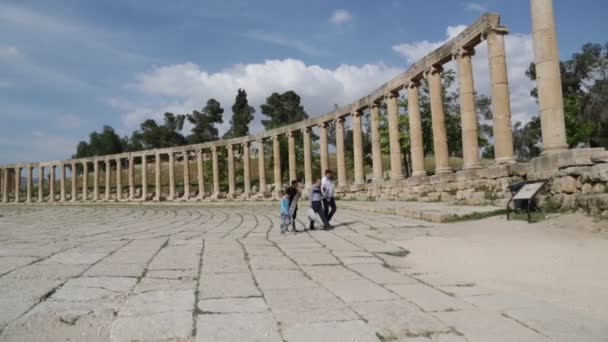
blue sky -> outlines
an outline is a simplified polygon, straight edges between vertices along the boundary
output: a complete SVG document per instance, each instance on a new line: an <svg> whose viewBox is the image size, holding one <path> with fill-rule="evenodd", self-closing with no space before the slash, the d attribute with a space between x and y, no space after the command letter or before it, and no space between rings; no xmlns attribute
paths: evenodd
<svg viewBox="0 0 608 342"><path fill-rule="evenodd" d="M208 1L157 0L87 1L74 0L34 1L0 0L0 156L0 163L69 158L77 143L107 123L123 135L129 134L146 118L158 118L164 111L187 112L201 108L210 96L217 98L226 109L225 122L229 122L230 108L238 87L244 87L250 95L250 101L258 111L253 131L259 130L259 106L270 93L293 89L300 93L309 115L319 115L365 94L396 74L473 21L484 11L498 12L511 31L507 43L514 120L524 120L535 113L534 103L527 95L532 85L521 73L532 59L529 0L475 2L438 0L416 1ZM561 58L567 58L585 42L604 42L608 24L603 17L608 11L608 2L601 0L555 0ZM484 47L480 46L474 61L477 89L487 93L487 68Z"/></svg>

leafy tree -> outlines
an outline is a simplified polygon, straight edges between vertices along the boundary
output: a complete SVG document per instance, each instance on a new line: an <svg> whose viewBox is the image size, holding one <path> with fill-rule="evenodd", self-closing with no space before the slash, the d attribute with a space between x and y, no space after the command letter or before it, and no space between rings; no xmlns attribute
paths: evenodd
<svg viewBox="0 0 608 342"><path fill-rule="evenodd" d="M291 90L282 94L274 93L267 97L266 102L260 106L262 114L269 118L261 121L263 125L267 130L279 127L307 119L308 115L301 104L301 99L298 94ZM287 179L288 173L288 145L286 137L280 137L281 168L284 179ZM303 160L303 147L301 143L302 139L298 136L296 140L296 155L297 160ZM267 155L272 155L272 146L267 143ZM298 177L301 178L301 172L299 172Z"/></svg>
<svg viewBox="0 0 608 342"><path fill-rule="evenodd" d="M224 110L216 99L210 99L202 110L203 111L194 111L186 116L188 120L193 126L191 132L192 134L187 137L188 142L192 144L218 140L219 138L219 134L216 125L223 123L222 115Z"/></svg>
<svg viewBox="0 0 608 342"><path fill-rule="evenodd" d="M101 132L92 132L89 136L89 142L81 141L77 146L76 154L71 157L75 158L79 158L112 154L122 153L124 149L121 138L117 135L112 127L108 126L104 126Z"/></svg>
<svg viewBox="0 0 608 342"><path fill-rule="evenodd" d="M524 125L519 121L515 123L513 133L514 151L518 160L527 160L539 155L541 151L539 144L541 136L541 130L540 119L537 115Z"/></svg>
<svg viewBox="0 0 608 342"><path fill-rule="evenodd" d="M253 120L255 111L253 107L248 104L247 95L246 91L243 89L239 89L235 99L235 102L232 107L233 115L230 121L230 129L224 134L224 138L231 138L244 136L249 134L249 123Z"/></svg>
<svg viewBox="0 0 608 342"><path fill-rule="evenodd" d="M130 144L133 146L141 147L144 149L149 149L169 147L178 146L187 144L187 139L179 132L182 130L185 119L185 115L176 115L168 112L164 114L164 125L159 125L154 119L148 119L140 125L140 130L133 132Z"/></svg>

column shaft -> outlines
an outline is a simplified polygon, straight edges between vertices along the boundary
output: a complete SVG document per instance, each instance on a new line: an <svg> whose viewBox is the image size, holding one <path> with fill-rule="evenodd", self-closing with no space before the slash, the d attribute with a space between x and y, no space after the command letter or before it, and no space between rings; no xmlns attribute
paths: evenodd
<svg viewBox="0 0 608 342"><path fill-rule="evenodd" d="M203 155L201 150L197 150L196 152L197 162L197 175L198 193L197 198L199 199L203 199L204 197L204 172Z"/></svg>
<svg viewBox="0 0 608 342"><path fill-rule="evenodd" d="M488 53L491 85L492 107L494 129L495 151L495 159L497 163L508 163L513 161L513 147L511 117L510 99L508 82L504 36L508 31L504 29L497 28L490 31L487 36Z"/></svg>
<svg viewBox="0 0 608 342"><path fill-rule="evenodd" d="M390 160L391 170L391 180L400 180L404 178L402 167L401 147L400 140L399 120L398 99L398 92L390 92L386 97L387 112L389 131Z"/></svg>
<svg viewBox="0 0 608 342"><path fill-rule="evenodd" d="M302 129L303 141L304 165L305 188L308 189L314 184L312 173L312 154L311 137L312 129L309 127L305 127L307 128Z"/></svg>
<svg viewBox="0 0 608 342"><path fill-rule="evenodd" d="M94 161L94 172L93 187L94 185L93 192L93 200L95 201L99 200L99 162L96 158Z"/></svg>
<svg viewBox="0 0 608 342"><path fill-rule="evenodd" d="M159 153L155 153L155 193L154 200L156 201L160 201L162 188L161 187L161 158Z"/></svg>
<svg viewBox="0 0 608 342"><path fill-rule="evenodd" d="M175 158L173 152L169 153L169 195L168 199L170 200L174 200L175 198L175 164L174 160Z"/></svg>
<svg viewBox="0 0 608 342"><path fill-rule="evenodd" d="M481 167L479 158L478 129L475 102L475 93L473 73L473 68L471 59L475 51L471 48L462 48L456 55L458 66L459 92L461 117L462 138L463 150L463 165L462 169L469 169Z"/></svg>
<svg viewBox="0 0 608 342"><path fill-rule="evenodd" d="M77 176L76 166L75 162L72 162L71 165L71 201L73 202L77 200L77 183L76 174Z"/></svg>
<svg viewBox="0 0 608 342"><path fill-rule="evenodd" d="M289 132L287 136L288 136L288 151L289 173L289 179L288 181L290 182L297 179L296 159L295 140L295 136L296 132Z"/></svg>
<svg viewBox="0 0 608 342"><path fill-rule="evenodd" d="M106 201L110 201L111 185L111 166L110 159L106 158L105 163L105 187L104 196Z"/></svg>
<svg viewBox="0 0 608 342"><path fill-rule="evenodd" d="M27 168L27 174L26 193L26 202L28 203L32 202L32 185L33 187L32 179L32 175L33 171L32 166L29 165L25 168Z"/></svg>
<svg viewBox="0 0 608 342"><path fill-rule="evenodd" d="M2 184L3 195L2 200L3 203L7 203L8 201L8 194L9 190L8 185L8 169L3 169L2 172L3 181Z"/></svg>
<svg viewBox="0 0 608 342"><path fill-rule="evenodd" d="M141 156L141 184L142 188L141 193L141 201L146 201L148 196L148 183L147 162L147 154L146 156L145 154Z"/></svg>
<svg viewBox="0 0 608 342"><path fill-rule="evenodd" d="M15 170L15 179L14 177L15 183L15 202L18 203L20 202L20 189L21 173L21 169L20 167L16 167Z"/></svg>
<svg viewBox="0 0 608 342"><path fill-rule="evenodd" d="M251 180L250 157L250 143L248 142L243 144L242 143L243 155L243 167L244 189L244 196L247 197L251 194Z"/></svg>
<svg viewBox="0 0 608 342"><path fill-rule="evenodd" d="M122 159L117 157L116 162L116 200L118 200L122 199Z"/></svg>
<svg viewBox="0 0 608 342"><path fill-rule="evenodd" d="M553 6L553 0L531 0L532 25L536 76L543 145L543 154L564 150L568 148L565 125L559 54Z"/></svg>
<svg viewBox="0 0 608 342"><path fill-rule="evenodd" d="M345 150L344 143L344 117L340 117L336 119L335 124L336 153L337 163L337 178L339 187L344 187L348 185L346 174Z"/></svg>
<svg viewBox="0 0 608 342"><path fill-rule="evenodd" d="M188 199L190 198L190 187L189 166L189 157L188 152L183 152L182 156L183 158L183 173L184 193L183 198L187 200Z"/></svg>
<svg viewBox="0 0 608 342"><path fill-rule="evenodd" d="M265 158L265 154L263 140L259 140L258 143L258 170L259 186L259 190L260 194L264 195L267 186L266 179Z"/></svg>
<svg viewBox="0 0 608 342"><path fill-rule="evenodd" d="M453 171L449 166L447 139L447 134L445 124L445 118L442 95L442 68L438 66L431 68L427 73L429 87L432 122L433 140L435 159L435 173L438 174L449 173Z"/></svg>
<svg viewBox="0 0 608 342"><path fill-rule="evenodd" d="M82 201L87 201L88 199L88 163L86 160L84 163L83 161L83 166L82 185ZM52 168L51 168L50 172L53 172Z"/></svg>
<svg viewBox="0 0 608 342"><path fill-rule="evenodd" d="M412 166L412 176L421 176L426 175L424 164L424 149L419 98L419 88L420 84L419 81L413 81L408 84L408 111L410 130L410 146Z"/></svg>
<svg viewBox="0 0 608 342"><path fill-rule="evenodd" d="M134 200L135 199L135 195L134 166L135 160L134 156L129 156L128 161L128 179L129 191L129 195L128 199L130 200Z"/></svg>
<svg viewBox="0 0 608 342"><path fill-rule="evenodd" d="M320 138L320 157L321 173L320 177L324 177L325 171L329 169L329 163L328 140L328 131L327 133L328 123L324 123L319 126Z"/></svg>
<svg viewBox="0 0 608 342"><path fill-rule="evenodd" d="M235 176L234 153L234 146L232 145L228 145L227 148L228 170L228 185L229 187L228 192L228 196L230 197L234 197L235 193Z"/></svg>
<svg viewBox="0 0 608 342"><path fill-rule="evenodd" d="M272 139L273 139L273 153L274 175L274 187L275 195L278 195L279 191L282 190L282 179L281 168L280 145L280 140L278 135L274 135Z"/></svg>
<svg viewBox="0 0 608 342"><path fill-rule="evenodd" d="M60 201L62 201L62 202L66 200L66 179L65 164L62 164L58 167L60 167Z"/></svg>
<svg viewBox="0 0 608 342"><path fill-rule="evenodd" d="M217 146L213 146L211 150L212 150L212 160L213 182L213 196L214 198L218 198L220 194L219 172L218 148Z"/></svg>
<svg viewBox="0 0 608 342"><path fill-rule="evenodd" d="M44 184L44 166L39 166L38 183L38 202L42 203L44 200L44 190L43 192Z"/></svg>
<svg viewBox="0 0 608 342"><path fill-rule="evenodd" d="M49 202L54 202L55 200L55 174L56 170L55 169L55 165L51 165L49 169Z"/></svg>
<svg viewBox="0 0 608 342"><path fill-rule="evenodd" d="M363 184L364 182L363 148L362 129L362 114L363 114L361 110L356 110L352 112L353 147L354 173L354 184Z"/></svg>
<svg viewBox="0 0 608 342"><path fill-rule="evenodd" d="M372 155L373 177L374 181L378 182L383 180L382 152L381 147L380 136L379 132L380 116L380 107L378 103L372 103L370 107L370 127L371 133Z"/></svg>

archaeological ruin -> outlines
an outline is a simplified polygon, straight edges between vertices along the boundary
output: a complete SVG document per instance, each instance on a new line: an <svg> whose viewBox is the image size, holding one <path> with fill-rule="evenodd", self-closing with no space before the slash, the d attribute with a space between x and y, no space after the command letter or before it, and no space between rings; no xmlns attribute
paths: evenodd
<svg viewBox="0 0 608 342"><path fill-rule="evenodd" d="M543 154L527 163L517 162L514 158L507 58L505 52L505 39L508 29L501 24L499 15L491 13L484 14L461 33L364 97L326 114L258 134L194 145L69 160L20 163L0 166L1 203L31 203L127 201L131 202L196 201L223 199L251 200L276 197L276 190L281 189L286 179L296 179L298 165L303 165L303 182L306 188L321 174L313 174L313 154L319 154L320 171L330 167L328 124L335 123L335 162L339 197L346 199L396 199L422 201L455 201L503 204L509 196L508 185L517 180L548 180L542 199L564 209L583 208L594 213L608 212L608 151L602 148L569 149L567 145L559 64L559 57L552 2L548 0L532 1L534 55L537 74L538 101L542 130ZM481 41L486 41L490 76L495 158L493 165L482 165L479 152L472 56ZM456 60L460 99L463 151L463 165L458 171L450 168L442 95L442 65ZM428 82L431 104L435 172L429 176L424 167L423 140L419 102L419 89L423 78ZM399 137L399 116L398 99L402 94L407 98L411 142L411 177L405 178ZM390 169L383 170L381 141L378 129L382 106L386 108L389 129ZM362 117L365 110L370 113L372 175L366 175L362 131ZM345 127L348 119L353 131L353 167L349 171L345 157ZM281 167L280 138L285 136L288 142L288 177L283 177ZM228 192L221 190L220 158L226 158ZM268 176L264 145L271 146L272 174ZM301 135L304 160L297 160L296 141ZM310 137L314 134L319 137L319 151L314 151ZM236 189L236 171L242 176L243 189ZM253 185L251 171L253 166L257 166L258 182ZM181 191L177 190L176 173L183 173ZM257 165L252 164L252 151L257 151ZM236 157L241 157L241 170L236 170ZM207 162L212 164L210 175L205 172ZM160 169L168 169L167 178Z"/></svg>

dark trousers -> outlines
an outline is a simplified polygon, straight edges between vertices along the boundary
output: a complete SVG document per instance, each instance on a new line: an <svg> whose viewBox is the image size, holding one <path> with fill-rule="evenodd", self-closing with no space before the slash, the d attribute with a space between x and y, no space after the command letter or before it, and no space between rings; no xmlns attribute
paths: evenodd
<svg viewBox="0 0 608 342"><path fill-rule="evenodd" d="M296 229L296 224L297 212L298 208L296 207L293 213L292 220L292 225L294 232Z"/></svg>
<svg viewBox="0 0 608 342"><path fill-rule="evenodd" d="M332 196L331 198L327 198L323 200L324 212L328 222L331 221L331 220L335 213L337 209L336 207L335 200Z"/></svg>
<svg viewBox="0 0 608 342"><path fill-rule="evenodd" d="M329 223L325 214L321 201L312 201L311 203L311 207L316 214L320 217L325 227L329 226ZM310 221L310 228L314 228L314 221Z"/></svg>

